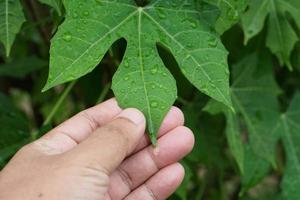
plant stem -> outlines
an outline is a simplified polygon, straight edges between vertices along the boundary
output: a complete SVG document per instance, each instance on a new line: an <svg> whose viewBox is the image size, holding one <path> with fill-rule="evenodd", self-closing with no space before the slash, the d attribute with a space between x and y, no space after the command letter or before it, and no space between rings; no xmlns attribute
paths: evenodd
<svg viewBox="0 0 300 200"><path fill-rule="evenodd" d="M105 98L107 94L108 93L111 86L111 83L107 83L104 87L97 101L97 105L98 104L104 101Z"/></svg>
<svg viewBox="0 0 300 200"><path fill-rule="evenodd" d="M183 98L178 96L177 98L177 102L181 103L183 105L187 105L190 103L188 101Z"/></svg>
<svg viewBox="0 0 300 200"><path fill-rule="evenodd" d="M47 125L47 124L51 123L52 120L58 110L67 96L70 92L71 90L74 86L76 82L76 80L72 82L65 88L65 89L62 95L61 95L56 103L50 113L47 117L43 124L43 125Z"/></svg>

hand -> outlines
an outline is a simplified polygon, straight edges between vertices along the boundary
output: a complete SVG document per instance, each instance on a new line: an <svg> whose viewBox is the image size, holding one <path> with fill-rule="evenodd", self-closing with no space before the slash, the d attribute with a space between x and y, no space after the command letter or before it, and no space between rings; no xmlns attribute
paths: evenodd
<svg viewBox="0 0 300 200"><path fill-rule="evenodd" d="M194 140L192 132L187 128L183 126L183 114L178 108L174 107L170 110L159 131L158 143L159 149L155 154L145 133L145 119L141 112L135 109L120 109L115 100L111 99L99 105L81 112L54 129L38 140L22 148L13 158L0 174L0 199L11 200L33 200L37 199L48 200L117 200L121 199L132 200L157 200L166 199L180 184L184 176L184 168L176 162L189 153L193 146Z"/></svg>

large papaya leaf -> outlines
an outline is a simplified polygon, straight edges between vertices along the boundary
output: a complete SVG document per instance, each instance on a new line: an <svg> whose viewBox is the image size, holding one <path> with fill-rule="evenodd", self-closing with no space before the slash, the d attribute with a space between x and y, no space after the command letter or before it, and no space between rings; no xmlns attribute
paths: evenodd
<svg viewBox="0 0 300 200"><path fill-rule="evenodd" d="M282 185L282 192L284 199L293 200L298 200L300 195L300 190L299 192L300 184L300 126L300 94L297 93L291 103L287 113L282 115L281 120L277 129L278 134L281 134L286 154L286 165L282 182L281 187Z"/></svg>
<svg viewBox="0 0 300 200"><path fill-rule="evenodd" d="M236 111L240 114L247 128L249 143L255 153L275 165L274 157L275 153L275 145L280 136L272 133L272 130L275 129L280 116L279 105L277 97L280 93L280 90L272 74L272 65L270 55L265 53L260 52L259 54L253 54L246 57L236 65L233 66L233 83L231 87L233 103Z"/></svg>
<svg viewBox="0 0 300 200"><path fill-rule="evenodd" d="M156 133L160 126L161 122L176 98L176 84L174 79L160 58L156 48L156 42L169 48L177 60L182 72L193 85L206 94L230 107L231 103L229 92L229 73L227 65L227 53L218 36L204 20L194 0L188 0L184 2L155 0L145 7L138 7L133 0L96 1L85 1L69 0L64 2L66 10L66 20L59 28L52 42L50 54L50 71L45 90L64 82L76 79L93 70L113 43L120 38L125 38L127 42L127 48L122 63L113 78L112 88L119 103L122 107L135 107L143 111L147 119L148 127L152 142L156 142Z"/></svg>
<svg viewBox="0 0 300 200"><path fill-rule="evenodd" d="M17 33L18 33L25 19L20 2L19 0L0 0L0 41L4 44L6 52L6 56L9 56L11 48Z"/></svg>
<svg viewBox="0 0 300 200"><path fill-rule="evenodd" d="M249 6L249 8L242 18L242 25L244 30L245 38L245 44L250 39L256 35L263 29L266 18L268 23L268 31L267 35L266 44L270 49L277 57L282 65L284 64L291 68L290 57L292 51L295 45L299 40L297 33L300 27L300 21L299 23L300 13L300 0L251 0ZM293 23L296 23L294 28Z"/></svg>

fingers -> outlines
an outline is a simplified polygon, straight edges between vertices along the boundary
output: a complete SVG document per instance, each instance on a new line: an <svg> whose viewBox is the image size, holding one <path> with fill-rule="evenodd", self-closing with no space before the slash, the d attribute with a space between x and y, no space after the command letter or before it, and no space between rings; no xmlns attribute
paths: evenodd
<svg viewBox="0 0 300 200"><path fill-rule="evenodd" d="M152 177L145 183L136 189L125 198L125 200L134 200L138 199L149 200L164 200L168 198L177 188L181 183L183 179L184 175L184 169L179 163L175 163L177 164L170 165L166 167L160 171Z"/></svg>
<svg viewBox="0 0 300 200"><path fill-rule="evenodd" d="M34 142L37 146L40 151L47 154L57 154L65 152L75 147L79 143L86 139L92 132L96 130L99 126L104 125L110 121L118 115L122 110L118 105L115 99L111 99L98 105L81 112L63 123L48 133L40 139Z"/></svg>
<svg viewBox="0 0 300 200"><path fill-rule="evenodd" d="M118 105L115 99L111 99L94 107L93 107L81 112L63 123L48 133L40 139L34 142L40 151L44 154L50 155L63 153L75 147L79 143L85 140L91 133L102 125L105 125L118 115L122 110ZM167 115L163 122L159 131L158 136L159 137L163 135L170 130L184 123L184 118L183 114L179 108L172 107L170 111ZM144 135L134 152L138 151L148 145L150 142L147 135Z"/></svg>
<svg viewBox="0 0 300 200"><path fill-rule="evenodd" d="M184 124L184 116L182 112L179 108L173 106L164 119L160 128L157 135L158 138L162 136L173 129ZM136 152L144 148L150 144L149 136L146 134L145 134L139 143L137 147L137 148L133 151Z"/></svg>
<svg viewBox="0 0 300 200"><path fill-rule="evenodd" d="M86 165L89 167L95 168L99 170L103 170L106 174L110 174L123 160L126 156L132 152L136 146L143 135L145 130L145 119L142 113L136 109L126 109L119 114L116 119L103 126L98 129L87 139L81 143L76 147L70 151L66 153L67 158L68 157L77 164L82 165Z"/></svg>
<svg viewBox="0 0 300 200"><path fill-rule="evenodd" d="M194 144L194 137L192 132L188 128L180 126L162 136L158 141L159 148L159 152L156 156L153 152L153 148L150 146L133 155L125 160L116 170L110 177L110 183L109 192L113 200L114 199L122 199L130 193L134 189L144 182L154 174L158 172L160 169L178 161L190 152Z"/></svg>
<svg viewBox="0 0 300 200"><path fill-rule="evenodd" d="M79 143L88 137L90 133L94 131L100 126L105 124L109 122L119 114L122 110L118 105L116 100L114 98L95 106L81 112L63 123L49 133L50 135L60 132L67 135L75 141Z"/></svg>

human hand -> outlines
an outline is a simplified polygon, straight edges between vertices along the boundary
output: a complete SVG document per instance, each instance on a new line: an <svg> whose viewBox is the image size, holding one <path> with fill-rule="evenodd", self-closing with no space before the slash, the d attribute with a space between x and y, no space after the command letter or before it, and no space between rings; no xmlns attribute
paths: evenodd
<svg viewBox="0 0 300 200"><path fill-rule="evenodd" d="M23 147L12 159L0 174L0 199L11 200L33 200L37 199L50 200L117 200L121 199L132 200L157 200L166 199L180 184L184 175L184 169L176 162L189 153L193 146L194 140L192 132L183 125L184 118L182 112L174 106L166 117L159 131L159 137L158 141L159 151L155 153L146 135L145 130L145 119L141 112L135 109L129 109L121 110L113 98L99 105L81 112L54 129L38 140Z"/></svg>

